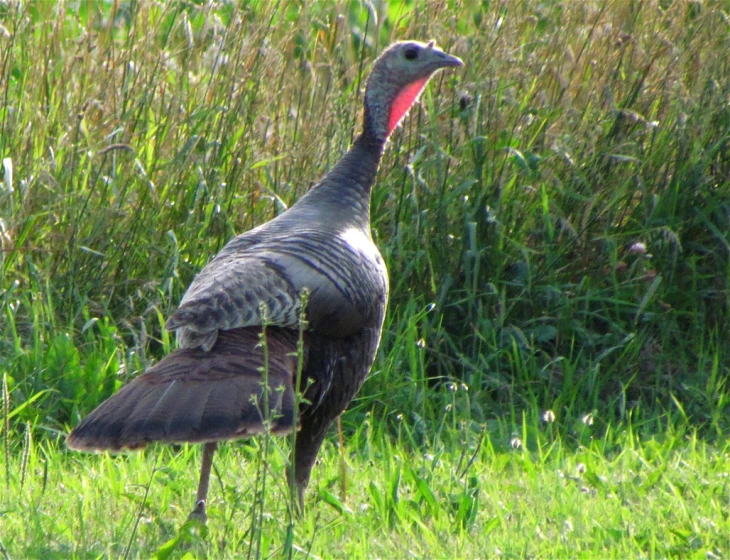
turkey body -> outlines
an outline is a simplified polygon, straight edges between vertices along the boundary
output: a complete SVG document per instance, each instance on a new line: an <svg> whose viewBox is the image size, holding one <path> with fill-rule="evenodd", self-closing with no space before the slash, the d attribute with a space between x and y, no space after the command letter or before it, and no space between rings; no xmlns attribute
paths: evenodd
<svg viewBox="0 0 730 560"><path fill-rule="evenodd" d="M293 483L301 501L316 457L330 424L346 409L369 373L379 345L388 298L387 269L370 233L370 194L388 136L409 109L433 72L443 67L462 65L460 60L444 53L431 43L405 42L392 45L375 63L366 89L363 131L348 152L318 184L283 214L231 240L198 274L186 292L177 310L167 319L166 328L177 332L179 347L96 408L68 435L68 446L78 450L135 449L154 441L205 443L205 449L195 511L204 519L211 459L218 441L254 435L266 431L281 435L296 430Z"/></svg>
<svg viewBox="0 0 730 560"><path fill-rule="evenodd" d="M387 269L369 231L369 192L382 152L382 145L359 139L328 175L295 205L274 219L231 240L196 277L165 327L178 332L179 348L121 390L84 419L69 436L68 445L78 449L137 449L152 441L175 442L212 442L260 434L269 420L273 434L284 435L297 427L294 476L300 495L307 484L318 451L330 425L348 405L364 381L372 365L379 343L388 297ZM308 326L302 334L300 397L298 411L294 394L299 365L296 358L303 310ZM262 370L267 369L268 395L264 389ZM262 349L262 332L267 346L266 358Z"/></svg>

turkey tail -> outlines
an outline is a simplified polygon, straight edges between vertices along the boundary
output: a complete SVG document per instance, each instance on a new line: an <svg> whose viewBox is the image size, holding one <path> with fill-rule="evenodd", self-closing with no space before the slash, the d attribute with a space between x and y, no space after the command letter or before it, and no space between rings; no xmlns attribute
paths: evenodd
<svg viewBox="0 0 730 560"><path fill-rule="evenodd" d="M296 417L294 386L297 370L297 332L270 328L266 330L266 353L261 345L260 328L240 328L220 332L214 348L207 352L199 348L178 349L126 385L87 416L68 436L67 445L76 451L137 449L155 441L199 443L246 437L264 432L268 419L270 432L279 435L290 432L295 427ZM265 389L265 375L268 379L268 390Z"/></svg>

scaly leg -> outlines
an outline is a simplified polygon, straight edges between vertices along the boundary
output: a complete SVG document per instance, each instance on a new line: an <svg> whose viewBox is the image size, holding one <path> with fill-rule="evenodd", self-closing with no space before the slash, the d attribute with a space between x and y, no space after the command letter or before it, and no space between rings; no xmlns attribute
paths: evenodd
<svg viewBox="0 0 730 560"><path fill-rule="evenodd" d="M209 481L212 464L212 459L217 447L217 442L208 442L204 444L202 462L199 483L195 505L193 511L189 514L188 519L196 519L205 524L207 520L206 505L209 486Z"/></svg>

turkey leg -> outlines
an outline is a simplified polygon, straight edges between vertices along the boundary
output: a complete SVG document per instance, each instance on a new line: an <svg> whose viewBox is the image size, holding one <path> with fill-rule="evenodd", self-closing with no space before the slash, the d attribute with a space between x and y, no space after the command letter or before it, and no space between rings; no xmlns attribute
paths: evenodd
<svg viewBox="0 0 730 560"><path fill-rule="evenodd" d="M193 511L189 514L188 519L195 519L200 521L205 524L207 520L206 505L209 486L209 481L212 464L212 459L217 447L217 442L208 442L204 444L200 476L195 505Z"/></svg>

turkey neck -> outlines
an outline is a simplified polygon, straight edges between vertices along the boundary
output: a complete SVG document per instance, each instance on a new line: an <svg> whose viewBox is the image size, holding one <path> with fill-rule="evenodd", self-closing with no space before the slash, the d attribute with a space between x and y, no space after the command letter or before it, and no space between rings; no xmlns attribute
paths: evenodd
<svg viewBox="0 0 730 560"><path fill-rule="evenodd" d="M335 165L326 176L299 201L302 206L314 205L325 210L324 221L332 223L345 223L344 225L358 227L370 235L370 196L383 152L385 142L378 141L366 129L355 141L352 147Z"/></svg>

